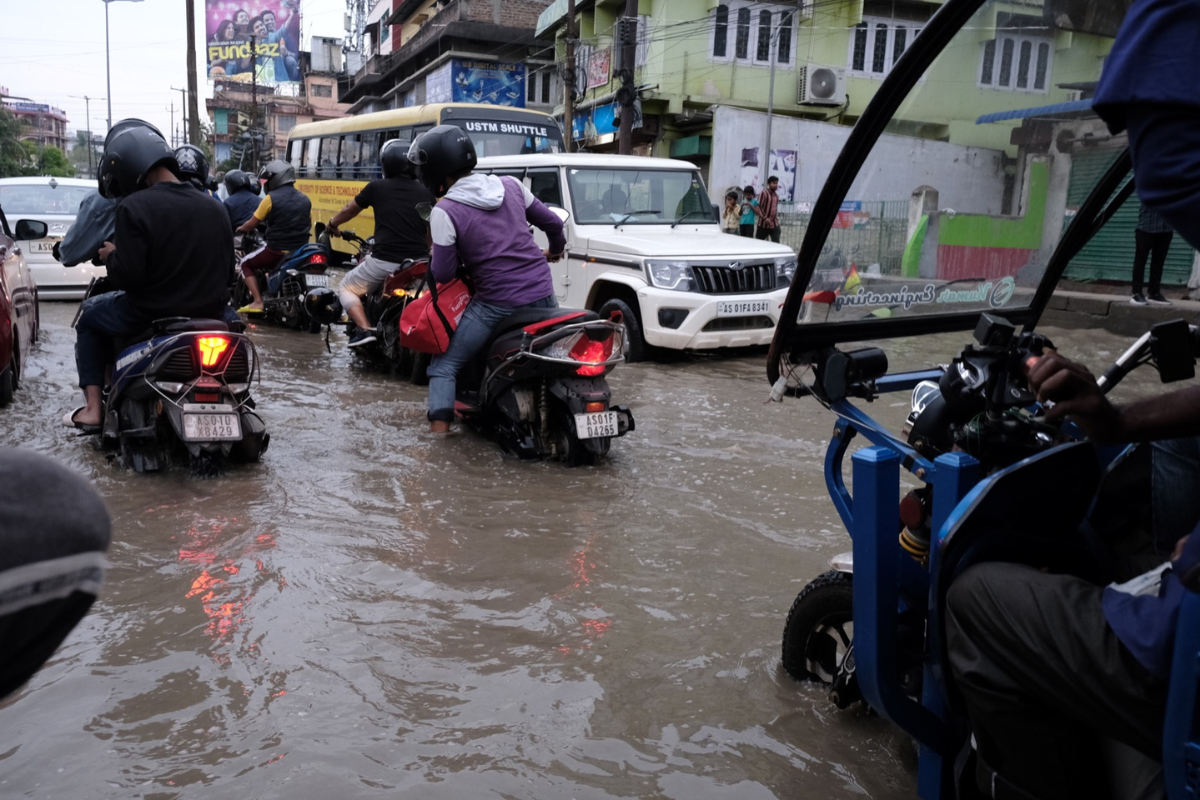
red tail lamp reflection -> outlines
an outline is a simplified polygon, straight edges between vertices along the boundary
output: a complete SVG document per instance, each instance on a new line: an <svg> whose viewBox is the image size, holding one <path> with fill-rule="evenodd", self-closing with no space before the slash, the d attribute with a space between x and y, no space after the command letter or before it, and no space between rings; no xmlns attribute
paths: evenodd
<svg viewBox="0 0 1200 800"><path fill-rule="evenodd" d="M612 355L614 342L614 338L611 334L604 339L598 341L590 339L586 336L581 336L579 340L569 352L570 357L574 360L593 363L582 366L576 369L577 374L584 376L593 376L603 374L606 368L604 364Z"/></svg>

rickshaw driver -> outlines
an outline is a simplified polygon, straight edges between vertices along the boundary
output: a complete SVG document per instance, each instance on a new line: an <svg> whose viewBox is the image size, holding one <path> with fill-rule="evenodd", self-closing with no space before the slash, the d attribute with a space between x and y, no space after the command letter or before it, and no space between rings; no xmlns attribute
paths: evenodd
<svg viewBox="0 0 1200 800"><path fill-rule="evenodd" d="M947 598L947 640L951 670L965 699L979 751L979 788L991 797L1104 797L1117 792L1111 779L1121 778L1121 796L1162 797L1161 746L1175 625L1184 590L1180 579L1200 572L1200 535L1180 537L1158 591L1135 595L1014 564L986 563L970 568L953 583ZM1194 247L1200 248L1200 84L1193 78L1200 70L1200 19L1194 0L1134 0L1121 26L1097 88L1094 107L1115 134L1128 129L1137 194ZM1190 387L1117 409L1102 395L1088 369L1052 352L1032 366L1028 379L1040 402L1055 401L1048 418L1071 417L1097 442L1154 441L1153 528L1158 544L1189 531L1199 534L1200 505L1195 488L1200 481L1200 387ZM1101 736L1135 747L1116 777L1095 766L1105 760Z"/></svg>

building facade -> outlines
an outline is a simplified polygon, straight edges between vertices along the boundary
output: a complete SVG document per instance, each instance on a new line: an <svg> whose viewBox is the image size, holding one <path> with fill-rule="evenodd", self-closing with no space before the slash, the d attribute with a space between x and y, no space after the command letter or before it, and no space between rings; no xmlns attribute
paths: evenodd
<svg viewBox="0 0 1200 800"><path fill-rule="evenodd" d="M33 141L39 145L56 147L66 153L69 149L70 143L67 133L68 119L64 110L46 104L36 103L26 98L9 96L6 88L0 86L0 95L3 99L4 106L17 120L21 127L21 141Z"/></svg>
<svg viewBox="0 0 1200 800"><path fill-rule="evenodd" d="M546 0L390 0L381 0L370 9L364 47L365 63L350 76L341 98L357 114L436 102L476 102L549 111L561 103L561 82L555 65L553 43L538 43L533 34L538 17L547 6ZM467 92L465 74L484 75L487 91L475 87Z"/></svg>

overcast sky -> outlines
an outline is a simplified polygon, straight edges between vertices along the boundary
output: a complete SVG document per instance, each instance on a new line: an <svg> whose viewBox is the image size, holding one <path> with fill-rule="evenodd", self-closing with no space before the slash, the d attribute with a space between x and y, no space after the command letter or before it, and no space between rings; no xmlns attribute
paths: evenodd
<svg viewBox="0 0 1200 800"><path fill-rule="evenodd" d="M20 2L4 1L4 35L0 50L0 85L11 94L66 110L70 130L87 129L84 95L90 96L91 128L101 135L106 129L105 28L104 0L49 0ZM185 0L114 0L109 8L113 121L133 115L150 121L166 133L171 125L171 103L175 105L175 125L180 123L183 94L171 88L187 89L187 52ZM301 0L302 49L308 50L310 35L343 38L346 0ZM211 96L211 84L207 81L204 60L204 0L195 0L197 41L197 73L201 98ZM202 98L198 104L202 120L206 115Z"/></svg>

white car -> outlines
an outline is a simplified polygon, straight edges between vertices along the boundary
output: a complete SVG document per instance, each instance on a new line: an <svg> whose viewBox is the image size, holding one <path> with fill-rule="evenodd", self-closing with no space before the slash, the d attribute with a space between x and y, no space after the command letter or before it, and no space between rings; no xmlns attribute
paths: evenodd
<svg viewBox="0 0 1200 800"><path fill-rule="evenodd" d="M697 167L683 160L589 154L549 154L481 158L475 171L517 177L546 205L564 207L570 215L566 223L567 258L550 265L561 305L594 310L605 316L619 310L628 330L629 360L639 360L647 354L647 345L675 349L707 349L770 344L796 264L796 253L784 245L723 233ZM537 231L538 243L545 247L545 236Z"/></svg>
<svg viewBox="0 0 1200 800"><path fill-rule="evenodd" d="M103 277L107 270L85 262L74 267L65 267L54 258L52 251L55 243L61 240L73 224L80 204L86 196L96 191L96 181L67 178L36 177L0 178L0 208L10 220L21 218L45 222L48 227L48 235L37 240L16 242L25 254L27 263L36 281L41 299L81 299L93 277Z"/></svg>

